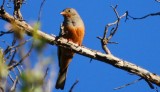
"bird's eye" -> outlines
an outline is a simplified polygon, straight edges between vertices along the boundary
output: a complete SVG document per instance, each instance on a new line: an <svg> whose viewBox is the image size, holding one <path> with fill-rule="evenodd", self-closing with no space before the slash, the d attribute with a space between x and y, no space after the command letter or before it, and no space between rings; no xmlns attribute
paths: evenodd
<svg viewBox="0 0 160 92"><path fill-rule="evenodd" d="M70 10L67 11L70 12Z"/></svg>

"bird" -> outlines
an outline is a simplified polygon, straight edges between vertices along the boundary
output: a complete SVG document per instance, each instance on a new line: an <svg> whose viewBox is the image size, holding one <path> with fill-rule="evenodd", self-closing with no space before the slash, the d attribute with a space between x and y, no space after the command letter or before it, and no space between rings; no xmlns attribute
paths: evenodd
<svg viewBox="0 0 160 92"><path fill-rule="evenodd" d="M85 31L85 27L82 19L78 13L74 8L67 8L63 10L60 14L63 16L64 20L62 24L61 23L61 27L59 35L60 39L62 36L62 38L67 39L67 40L79 45L80 46L82 46L82 42L84 37ZM64 88L66 79L67 71L69 65L72 60L73 57L75 53L71 50L61 47L58 47L58 53L59 69L60 67L59 72L57 80L55 87L56 89L60 89L63 90Z"/></svg>

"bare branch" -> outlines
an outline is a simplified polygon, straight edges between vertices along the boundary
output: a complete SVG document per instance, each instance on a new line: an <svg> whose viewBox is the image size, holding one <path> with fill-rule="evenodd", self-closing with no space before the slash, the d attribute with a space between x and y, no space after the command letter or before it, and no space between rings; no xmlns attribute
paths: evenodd
<svg viewBox="0 0 160 92"><path fill-rule="evenodd" d="M15 81L11 75L10 74L8 75L12 82L14 83ZM21 71L18 67L17 65L16 67L20 74L21 74ZM16 71L13 71L15 76L16 76L16 79L18 77L15 72ZM21 85L20 81L17 80L20 85Z"/></svg>
<svg viewBox="0 0 160 92"><path fill-rule="evenodd" d="M12 82L14 83L14 80L10 74L8 75Z"/></svg>
<svg viewBox="0 0 160 92"><path fill-rule="evenodd" d="M8 46L5 50L4 53L5 55L11 51L13 49L9 48L15 45L16 41L16 40L15 36L12 42L12 45L10 46L9 44Z"/></svg>
<svg viewBox="0 0 160 92"><path fill-rule="evenodd" d="M11 46L9 46L5 50L4 53L5 53L5 56L8 53L9 53L8 56L6 57L6 60L9 59L11 57L11 59L10 62L12 62L13 59L17 51L16 48L14 50L12 49L10 47L14 46L16 44L16 38L14 37L13 41L12 41L12 45ZM14 53L12 54L12 53ZM12 56L12 57L11 56ZM10 64L10 63L9 63Z"/></svg>
<svg viewBox="0 0 160 92"><path fill-rule="evenodd" d="M5 32L4 31L0 31L0 36L4 36L2 35L7 34L13 33L13 31L9 31Z"/></svg>
<svg viewBox="0 0 160 92"><path fill-rule="evenodd" d="M15 92L17 83L18 83L18 76L16 76L16 79L15 79L13 84L10 90L10 92Z"/></svg>
<svg viewBox="0 0 160 92"><path fill-rule="evenodd" d="M13 54L9 63L8 66L12 65L14 62L14 60L13 60L17 52L16 48Z"/></svg>
<svg viewBox="0 0 160 92"><path fill-rule="evenodd" d="M22 73L20 69L19 66L16 66L16 68L21 75Z"/></svg>
<svg viewBox="0 0 160 92"><path fill-rule="evenodd" d="M71 87L69 91L69 92L73 92L74 87L75 89L76 83L77 85L79 81L77 79Z"/></svg>
<svg viewBox="0 0 160 92"><path fill-rule="evenodd" d="M147 83L151 89L155 89L154 88L153 84L149 81L145 79L144 79Z"/></svg>
<svg viewBox="0 0 160 92"><path fill-rule="evenodd" d="M117 17L117 20L115 22L107 24L106 28L107 27L106 29L108 30L109 27L112 26L116 25L116 27L112 28L110 32L110 36L106 39L108 39L108 41L113 37L117 30L119 26L120 20L121 19L125 17L127 13L125 13L121 16L120 17L116 9L117 5L114 9L113 5L112 7ZM106 38L106 33L105 36ZM103 37L104 37L104 36L103 35Z"/></svg>
<svg viewBox="0 0 160 92"><path fill-rule="evenodd" d="M28 42L32 40L32 38L31 38L27 40L26 40L23 42L22 42L19 44L15 46L12 46L9 48L13 49L11 48L16 48L22 46Z"/></svg>
<svg viewBox="0 0 160 92"><path fill-rule="evenodd" d="M1 6L2 7L4 7L5 1L6 0L3 0L3 2Z"/></svg>
<svg viewBox="0 0 160 92"><path fill-rule="evenodd" d="M43 0L40 6L40 8L38 16L38 20L37 20L39 23L41 16L42 8L46 0Z"/></svg>
<svg viewBox="0 0 160 92"><path fill-rule="evenodd" d="M117 19L115 22L107 24L104 31L103 38L102 39L99 37L97 38L101 39L101 44L102 48L105 52L107 54L111 54L110 50L108 49L106 45L107 45L118 29L119 23L120 23L120 19L126 16L128 14L126 13L125 13L121 16L120 17L116 9L118 6L117 4L115 7L111 6L113 9L116 15ZM110 35L107 37L106 38L109 27L114 26L115 25L115 27L113 27L110 31Z"/></svg>
<svg viewBox="0 0 160 92"><path fill-rule="evenodd" d="M12 65L8 67L8 70L10 70L19 65L29 56L33 48L33 42L31 46L31 47L27 54L23 57L22 58L20 61L15 64Z"/></svg>
<svg viewBox="0 0 160 92"><path fill-rule="evenodd" d="M136 80L127 84L121 86L116 88L113 89L115 90L122 89L123 88L136 83L143 79L144 78L140 78ZM154 86L151 84L153 83L151 83L147 80L144 79L148 84L151 89L154 89Z"/></svg>
<svg viewBox="0 0 160 92"><path fill-rule="evenodd" d="M20 9L22 5L24 0L14 0L14 14L13 12L14 17L18 19L19 20L23 20L22 13L21 15Z"/></svg>
<svg viewBox="0 0 160 92"><path fill-rule="evenodd" d="M127 15L134 20L144 19L148 17L155 16L160 16L160 12L155 12L157 13L151 13L146 15L142 17L136 18L138 17L132 17L131 15Z"/></svg>
<svg viewBox="0 0 160 92"><path fill-rule="evenodd" d="M118 42L112 42L108 41L109 44L118 44ZM101 40L102 40L102 37L98 37L100 36L96 37Z"/></svg>
<svg viewBox="0 0 160 92"><path fill-rule="evenodd" d="M49 69L49 68L48 66L45 72L44 79L45 79L48 73Z"/></svg>
<svg viewBox="0 0 160 92"><path fill-rule="evenodd" d="M76 44L65 39L61 38L62 39L57 39L57 38L48 34L44 33L44 31L36 30L36 34L39 39L42 39L46 41L46 43L53 45L55 45L68 49L72 49L74 52L87 57L95 59L100 61L111 65L115 67L126 71L137 75L157 85L158 86L160 86L160 76L154 73L149 72L149 71L134 64L121 59L110 54L105 54L98 51L93 50L85 47L79 46ZM13 16L9 15L8 13L3 10L4 12L4 13L0 11L0 17L4 20L12 24L13 23L17 28L18 29L23 29L23 31L30 36L32 36L35 32L34 27L33 29L30 25L23 21L15 20ZM10 67L11 70L11 67L15 67L13 66Z"/></svg>
<svg viewBox="0 0 160 92"><path fill-rule="evenodd" d="M133 84L138 82L144 78L139 78L141 79L138 79L130 83L123 85L119 87L113 89L116 90L121 89L125 87Z"/></svg>

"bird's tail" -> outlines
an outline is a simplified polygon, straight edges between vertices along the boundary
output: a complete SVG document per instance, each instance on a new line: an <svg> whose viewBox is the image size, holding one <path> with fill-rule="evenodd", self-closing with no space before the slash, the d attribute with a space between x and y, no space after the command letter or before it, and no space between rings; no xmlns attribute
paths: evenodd
<svg viewBox="0 0 160 92"><path fill-rule="evenodd" d="M56 89L60 89L63 90L64 88L65 83L66 79L67 69L67 67L63 72L59 71L58 79L57 80L55 88L56 86Z"/></svg>

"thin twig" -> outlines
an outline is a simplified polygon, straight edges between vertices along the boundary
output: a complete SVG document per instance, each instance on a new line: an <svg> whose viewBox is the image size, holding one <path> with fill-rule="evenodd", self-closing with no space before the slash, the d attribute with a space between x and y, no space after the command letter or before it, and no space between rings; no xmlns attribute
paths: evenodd
<svg viewBox="0 0 160 92"><path fill-rule="evenodd" d="M9 55L7 57L8 60L11 55L13 51L15 54L15 52L17 48L22 46L28 42L29 41L33 39L31 37L30 39L23 41L25 42L22 42L19 44L15 46L14 46L16 42L16 36L12 43L12 46L8 46L4 52L5 56L9 51ZM15 48L15 50L11 50L14 48Z"/></svg>
<svg viewBox="0 0 160 92"><path fill-rule="evenodd" d="M153 89L154 89L154 88L153 84L149 81L145 79L144 79L147 83L150 88Z"/></svg>
<svg viewBox="0 0 160 92"><path fill-rule="evenodd" d="M4 7L5 1L6 0L3 0L3 2L1 6L2 7Z"/></svg>
<svg viewBox="0 0 160 92"><path fill-rule="evenodd" d="M11 47L13 46L16 44L16 38L15 36L12 42L12 45L10 47L10 45L5 49L4 53L5 55L9 52L11 52Z"/></svg>
<svg viewBox="0 0 160 92"><path fill-rule="evenodd" d="M18 76L16 76L16 80L15 78L13 85L10 90L10 92L15 92L16 86L18 82Z"/></svg>
<svg viewBox="0 0 160 92"><path fill-rule="evenodd" d="M108 41L109 44L118 44L118 42L110 42ZM100 36L96 37L101 40L102 40L102 37L98 37Z"/></svg>
<svg viewBox="0 0 160 92"><path fill-rule="evenodd" d="M8 75L12 82L14 83L14 80L10 74Z"/></svg>
<svg viewBox="0 0 160 92"><path fill-rule="evenodd" d="M12 45L13 46L16 44L17 40L18 39L14 36L13 38Z"/></svg>
<svg viewBox="0 0 160 92"><path fill-rule="evenodd" d="M118 42L107 42L110 44L118 44Z"/></svg>
<svg viewBox="0 0 160 92"><path fill-rule="evenodd" d="M19 44L15 46L9 47L12 49L13 48L17 48L22 46L27 43L27 42L32 40L32 38L31 38L27 40L26 40L23 42L22 42Z"/></svg>
<svg viewBox="0 0 160 92"><path fill-rule="evenodd" d="M13 12L14 18L15 18L19 20L23 20L22 13L21 15L20 9L24 1L25 0L14 0L14 14Z"/></svg>
<svg viewBox="0 0 160 92"><path fill-rule="evenodd" d="M10 47L14 46L16 43L17 40L16 40L16 37L14 37L13 41L12 41L12 45L7 47L6 50L4 52L5 53L5 56L8 53L9 53L8 56L6 57L6 60L10 58L10 56L14 55L16 53L16 49L12 50ZM13 53L13 54L12 53ZM13 58L13 57L12 57ZM12 60L13 60L13 59Z"/></svg>
<svg viewBox="0 0 160 92"><path fill-rule="evenodd" d="M49 69L49 68L48 66L45 72L44 79L45 79L48 73Z"/></svg>
<svg viewBox="0 0 160 92"><path fill-rule="evenodd" d="M140 78L136 80L127 84L123 85L119 87L113 89L116 90L121 89L125 87L133 84L143 79L144 78Z"/></svg>
<svg viewBox="0 0 160 92"><path fill-rule="evenodd" d="M40 6L40 8L38 16L37 22L39 22L41 17L42 8L46 0L43 0Z"/></svg>
<svg viewBox="0 0 160 92"><path fill-rule="evenodd" d="M132 15L127 15L134 20L143 19L144 19L151 16L160 16L160 12L156 12L158 13L151 13L146 15L142 17L137 18L135 17L130 16Z"/></svg>
<svg viewBox="0 0 160 92"><path fill-rule="evenodd" d="M15 64L8 67L8 70L10 70L18 65L20 65L30 54L33 48L33 42L31 46L31 47L27 54L23 57L22 58L20 61Z"/></svg>
<svg viewBox="0 0 160 92"><path fill-rule="evenodd" d="M91 57L90 59L90 63L91 63L93 59Z"/></svg>
<svg viewBox="0 0 160 92"><path fill-rule="evenodd" d="M17 65L16 68L21 75L22 73L19 67Z"/></svg>
<svg viewBox="0 0 160 92"><path fill-rule="evenodd" d="M120 17L117 11L115 7L114 9L113 5L112 7L116 15L117 19L114 23L111 23L108 27L112 26L116 24L116 27L112 29L114 30L109 31L111 32L109 37L107 38L109 42L110 38L111 39L118 29L120 21L120 19L121 19L126 16L126 13L125 13L121 16ZM117 7L117 6L116 5L116 7Z"/></svg>
<svg viewBox="0 0 160 92"><path fill-rule="evenodd" d="M126 13L125 13L121 16L120 17L116 9L118 6L117 4L115 7L111 6L113 9L116 15L117 19L115 22L107 24L104 31L103 38L99 37L97 38L100 39L101 39L101 44L102 48L105 52L107 54L111 54L110 50L108 49L106 45L109 43L113 43L111 42L110 41L110 40L114 35L118 29L120 21L120 19L126 16L128 14ZM111 26L115 26L113 25L117 25L110 30L110 35L107 37L106 38L108 30L108 28Z"/></svg>
<svg viewBox="0 0 160 92"><path fill-rule="evenodd" d="M8 66L12 65L14 63L13 60L17 52L17 50L16 48L13 54L9 63Z"/></svg>
<svg viewBox="0 0 160 92"><path fill-rule="evenodd" d="M6 60L7 60L14 54L11 54L15 52L15 48L14 50L10 50L8 56L7 55Z"/></svg>
<svg viewBox="0 0 160 92"><path fill-rule="evenodd" d="M14 79L13 78L10 74L8 75L12 82L14 83ZM16 67L20 74L22 74L19 68L18 67L17 65ZM17 76L14 70L13 71L14 75ZM17 82L21 85L23 84L19 81Z"/></svg>
<svg viewBox="0 0 160 92"><path fill-rule="evenodd" d="M71 87L69 91L69 92L73 92L73 90L76 85L79 81L77 79Z"/></svg>
<svg viewBox="0 0 160 92"><path fill-rule="evenodd" d="M13 33L13 31L9 31L5 32L6 31L0 31L0 36L4 36L2 35L7 34Z"/></svg>

